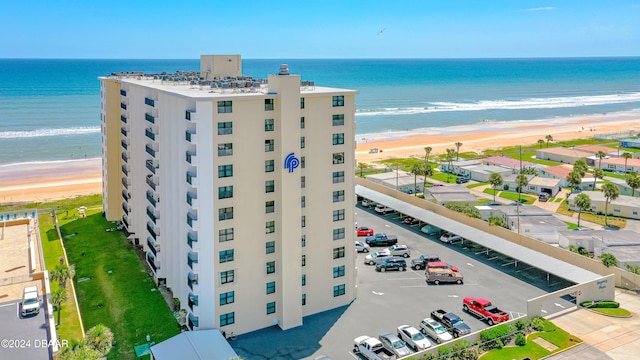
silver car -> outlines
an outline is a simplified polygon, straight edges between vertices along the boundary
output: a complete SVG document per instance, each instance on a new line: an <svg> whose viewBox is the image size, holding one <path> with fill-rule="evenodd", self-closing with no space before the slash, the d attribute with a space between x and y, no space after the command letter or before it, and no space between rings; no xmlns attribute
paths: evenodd
<svg viewBox="0 0 640 360"><path fill-rule="evenodd" d="M414 327L407 325L402 325L397 328L398 332L398 337L407 343L409 347L413 348L414 351L418 351L426 349L431 346L431 342L419 331Z"/></svg>
<svg viewBox="0 0 640 360"><path fill-rule="evenodd" d="M391 351L399 357L404 357L410 355L412 352L408 347L406 343L399 338L396 334L391 333L386 333L380 334L379 339L382 343L384 347Z"/></svg>
<svg viewBox="0 0 640 360"><path fill-rule="evenodd" d="M393 245L387 249L393 256L402 256L402 257L406 258L410 257L411 251L408 247L407 245L396 244L394 245Z"/></svg>
<svg viewBox="0 0 640 360"><path fill-rule="evenodd" d="M447 332L443 325L434 320L430 318L426 318L420 323L421 332L425 335L427 335L437 342L439 344L443 342L449 341L453 338L451 334Z"/></svg>
<svg viewBox="0 0 640 360"><path fill-rule="evenodd" d="M364 263L370 265L374 265L378 262L390 257L392 257L391 253L385 250L383 250L367 255L364 260Z"/></svg>

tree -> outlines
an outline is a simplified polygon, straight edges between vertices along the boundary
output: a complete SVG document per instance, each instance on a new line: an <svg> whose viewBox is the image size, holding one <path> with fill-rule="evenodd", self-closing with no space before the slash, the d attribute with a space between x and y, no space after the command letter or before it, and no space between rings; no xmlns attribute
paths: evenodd
<svg viewBox="0 0 640 360"><path fill-rule="evenodd" d="M567 182L569 182L574 189L577 189L580 184L581 184L582 180L582 178L579 173L574 170L569 173L568 174L566 178Z"/></svg>
<svg viewBox="0 0 640 360"><path fill-rule="evenodd" d="M432 173L432 168L429 166L428 161L429 156L432 150L432 147L428 147L428 146L424 148L425 152L425 159L424 168L425 170L424 183L426 186L426 179L427 175L431 176L433 172Z"/></svg>
<svg viewBox="0 0 640 360"><path fill-rule="evenodd" d="M545 136L546 142L546 146L548 149L549 145L549 142L552 142L553 140L552 134L551 136L550 134Z"/></svg>
<svg viewBox="0 0 640 360"><path fill-rule="evenodd" d="M448 149L450 148L446 149L447 155L446 153L446 158L448 165L447 172L448 176L447 178L447 182L449 182L451 173L452 173L452 163L454 158L455 152L455 150L453 149Z"/></svg>
<svg viewBox="0 0 640 360"><path fill-rule="evenodd" d="M523 189L525 189L528 184L528 180L525 174L519 174L516 178L516 183L518 194L518 200L520 203L521 199L521 194Z"/></svg>
<svg viewBox="0 0 640 360"><path fill-rule="evenodd" d="M498 173L492 173L489 178L489 182L492 186L494 191L493 192L493 200L495 203L496 199L497 187L501 186L504 182L502 176Z"/></svg>
<svg viewBox="0 0 640 360"><path fill-rule="evenodd" d="M606 157L606 153L603 151L598 151L596 155L596 156L599 160L598 168L602 169L601 163L602 159Z"/></svg>
<svg viewBox="0 0 640 360"><path fill-rule="evenodd" d="M597 257L602 260L603 265L607 267L608 268L612 266L617 266L618 262L615 256L611 254L607 253L604 253Z"/></svg>
<svg viewBox="0 0 640 360"><path fill-rule="evenodd" d="M414 174L414 196L417 196L418 191L417 182L417 176L419 175L423 175L424 173L424 168L422 164L413 164L411 168L410 172Z"/></svg>
<svg viewBox="0 0 640 360"><path fill-rule="evenodd" d="M632 193L631 196L633 197L635 193L635 189L639 188L640 186L640 178L636 172L631 172L627 174L626 178L626 182L628 186L632 189Z"/></svg>
<svg viewBox="0 0 640 360"><path fill-rule="evenodd" d="M640 266L636 266L629 264L625 264L625 267L631 272L635 274L640 274Z"/></svg>
<svg viewBox="0 0 640 360"><path fill-rule="evenodd" d="M51 301L53 305L57 310L58 314L58 325L60 325L60 316L62 304L66 302L68 298L68 293L66 288L64 287L59 287L59 288L51 292Z"/></svg>
<svg viewBox="0 0 640 360"><path fill-rule="evenodd" d="M60 360L88 360L99 359L103 357L102 354L95 350L91 347L87 345L86 341L84 339L78 342L72 340L68 346L64 347L60 353L57 358Z"/></svg>
<svg viewBox="0 0 640 360"><path fill-rule="evenodd" d="M537 142L539 146L540 149L543 147L541 146L545 144L545 140L541 139L540 138Z"/></svg>
<svg viewBox="0 0 640 360"><path fill-rule="evenodd" d="M58 264L51 272L50 276L52 280L58 281L60 287L65 288L67 280L72 279L75 275L75 265L68 266L65 264Z"/></svg>
<svg viewBox="0 0 640 360"><path fill-rule="evenodd" d="M456 161L460 160L459 159L459 150L462 145L464 145L460 142L457 142L455 143L456 149Z"/></svg>
<svg viewBox="0 0 640 360"><path fill-rule="evenodd" d="M627 163L628 159L632 158L632 154L628 152L624 152L622 155L622 156L625 160L624 168L625 174L627 171Z"/></svg>
<svg viewBox="0 0 640 360"><path fill-rule="evenodd" d="M578 213L578 222L577 226L580 227L580 223L581 213L584 211L588 210L591 206L591 200L588 195L584 194L585 193L581 193L576 196L575 203L575 205L579 212Z"/></svg>
<svg viewBox="0 0 640 360"><path fill-rule="evenodd" d="M363 177L363 170L365 166L366 168L366 164L361 162L360 163L359 161L358 166L360 170L360 177Z"/></svg>
<svg viewBox="0 0 640 360"><path fill-rule="evenodd" d="M595 192L596 188L596 184L598 179L603 179L604 177L604 172L603 170L599 168L595 168L593 171L594 181L593 189Z"/></svg>
<svg viewBox="0 0 640 360"><path fill-rule="evenodd" d="M506 229L506 224L503 218L499 216L497 216L493 215L495 216L491 216L488 218L488 222L490 226L498 226L505 227Z"/></svg>
<svg viewBox="0 0 640 360"><path fill-rule="evenodd" d="M89 346L104 356L109 352L112 346L114 336L111 330L106 326L102 324L98 324L88 330L85 336L86 342L88 346Z"/></svg>
<svg viewBox="0 0 640 360"><path fill-rule="evenodd" d="M617 199L620 193L620 192L617 186L612 183L608 182L603 185L602 190L603 190L606 201L605 202L605 225L608 225L608 206L611 201Z"/></svg>
<svg viewBox="0 0 640 360"><path fill-rule="evenodd" d="M585 160L580 159L576 161L573 166L573 170L577 172L580 176L582 178L584 177L588 169L588 166Z"/></svg>

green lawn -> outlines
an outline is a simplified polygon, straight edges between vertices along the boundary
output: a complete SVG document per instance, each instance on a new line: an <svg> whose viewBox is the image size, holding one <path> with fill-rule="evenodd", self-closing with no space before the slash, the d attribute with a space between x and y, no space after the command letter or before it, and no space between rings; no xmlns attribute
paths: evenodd
<svg viewBox="0 0 640 360"><path fill-rule="evenodd" d="M621 308L590 308L591 311L593 311L607 315L621 317L628 317L632 315L631 312L625 309Z"/></svg>
<svg viewBox="0 0 640 360"><path fill-rule="evenodd" d="M488 185L488 183L486 182L477 182L479 183L475 183L467 185L466 187L470 189L477 187L484 186L484 185Z"/></svg>
<svg viewBox="0 0 640 360"><path fill-rule="evenodd" d="M455 181L457 177L456 175L442 173L440 172L436 172L431 176L427 178L431 178L447 183L455 183Z"/></svg>
<svg viewBox="0 0 640 360"><path fill-rule="evenodd" d="M158 343L181 332L177 322L137 255L121 231L106 232L105 229L115 226L102 217L100 211L88 211L88 216L65 224L61 228L63 234L78 234L64 239L70 263L74 263L76 267L76 276L74 280L78 296L85 330L101 322L113 331L116 345L108 355L108 359L135 359L134 345L145 343L147 334L151 336L152 341Z"/></svg>
<svg viewBox="0 0 640 360"><path fill-rule="evenodd" d="M582 212L580 216L581 221L586 221L594 223L601 225L605 225L605 216L586 212ZM608 222L609 226L615 226L619 228L624 228L626 225L626 219L608 215ZM558 209L557 212L558 213L569 216L573 216L575 212L569 209L567 201L563 201L563 202Z"/></svg>
<svg viewBox="0 0 640 360"><path fill-rule="evenodd" d="M533 360L540 359L553 353L556 353L582 342L580 339L575 337L558 327L552 326L552 331L537 332L527 336L527 342L525 346L511 346L493 350L484 354L480 359L485 360L505 360L520 359L528 357ZM545 349L532 340L540 337L548 341L559 348L551 352Z"/></svg>

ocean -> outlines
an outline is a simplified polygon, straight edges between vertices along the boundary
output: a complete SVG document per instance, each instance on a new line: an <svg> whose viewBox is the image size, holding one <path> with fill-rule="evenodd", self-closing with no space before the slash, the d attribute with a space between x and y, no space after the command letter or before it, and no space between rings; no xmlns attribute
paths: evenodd
<svg viewBox="0 0 640 360"><path fill-rule="evenodd" d="M418 131L485 122L508 122L640 110L640 58L561 58L557 59L313 59L243 59L243 74L264 78L278 71L280 64L286 63L293 74L301 74L303 80L314 80L316 85L359 90L356 118L358 138L383 133ZM199 69L199 60L146 60L0 59L0 164L92 158L101 156L100 119L100 91L97 77L118 71L169 72Z"/></svg>

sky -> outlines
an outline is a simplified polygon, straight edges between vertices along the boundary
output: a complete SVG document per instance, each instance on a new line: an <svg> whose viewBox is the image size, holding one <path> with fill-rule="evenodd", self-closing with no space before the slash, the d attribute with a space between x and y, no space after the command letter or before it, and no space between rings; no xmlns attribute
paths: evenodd
<svg viewBox="0 0 640 360"><path fill-rule="evenodd" d="M245 58L267 59L326 58L486 58L640 56L640 0L403 0L399 1L359 0L284 0L276 1L254 0L187 0L177 1L155 0L116 0L102 1L80 0L7 0L0 2L0 58L196 59L201 54L240 54Z"/></svg>

